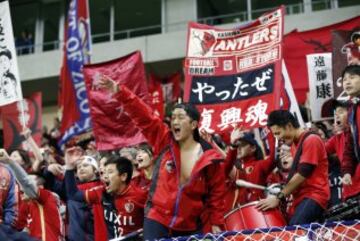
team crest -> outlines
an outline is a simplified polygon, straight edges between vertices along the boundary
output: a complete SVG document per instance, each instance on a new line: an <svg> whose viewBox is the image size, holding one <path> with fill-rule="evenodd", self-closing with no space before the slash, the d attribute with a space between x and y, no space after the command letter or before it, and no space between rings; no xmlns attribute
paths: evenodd
<svg viewBox="0 0 360 241"><path fill-rule="evenodd" d="M5 189L7 185L7 181L5 177L2 177L0 181L0 187L1 189Z"/></svg>
<svg viewBox="0 0 360 241"><path fill-rule="evenodd" d="M129 201L130 202L125 203L124 207L127 213L131 213L134 209L134 204L133 203Z"/></svg>
<svg viewBox="0 0 360 241"><path fill-rule="evenodd" d="M252 166L248 166L250 167L246 167L245 170L246 174L251 174L253 171L254 167Z"/></svg>
<svg viewBox="0 0 360 241"><path fill-rule="evenodd" d="M174 161L172 160L168 160L167 162L166 160L165 167L168 173L172 173L174 171L175 167Z"/></svg>

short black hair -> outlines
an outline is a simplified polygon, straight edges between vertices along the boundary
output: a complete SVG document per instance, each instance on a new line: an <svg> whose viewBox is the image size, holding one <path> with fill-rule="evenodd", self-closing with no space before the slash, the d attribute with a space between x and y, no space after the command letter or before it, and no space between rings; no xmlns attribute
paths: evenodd
<svg viewBox="0 0 360 241"><path fill-rule="evenodd" d="M4 55L5 56L9 58L7 59L12 59L12 55L10 51L11 50L5 49L0 51L0 56Z"/></svg>
<svg viewBox="0 0 360 241"><path fill-rule="evenodd" d="M360 38L360 31L356 32L354 32L351 36L351 41L354 42L358 39Z"/></svg>
<svg viewBox="0 0 360 241"><path fill-rule="evenodd" d="M3 76L7 78L8 78L12 81L14 85L17 85L17 81L16 80L15 75L10 72L8 72Z"/></svg>
<svg viewBox="0 0 360 241"><path fill-rule="evenodd" d="M344 75L347 73L351 75L359 75L360 77L360 65L349 65L347 66L346 66L342 73L342 78L344 78Z"/></svg>
<svg viewBox="0 0 360 241"><path fill-rule="evenodd" d="M341 107L342 108L348 109L350 107L350 103L347 101L342 101L335 99L333 99L332 102L332 108L334 112L337 108Z"/></svg>
<svg viewBox="0 0 360 241"><path fill-rule="evenodd" d="M192 120L197 121L199 122L200 118L200 114L196 107L193 105L189 103L178 103L172 108L172 112L171 113L176 109L183 109ZM193 137L195 141L200 142L200 135L199 130L200 129L196 128L193 133Z"/></svg>
<svg viewBox="0 0 360 241"><path fill-rule="evenodd" d="M128 174L127 175L126 184L129 184L131 180L133 172L133 168L132 164L130 160L124 157L122 157L118 155L113 155L105 162L105 166L109 165L110 164L116 164L116 167L118 171L119 175L121 175L124 173Z"/></svg>
<svg viewBox="0 0 360 241"><path fill-rule="evenodd" d="M288 124L291 123L294 128L299 128L300 126L298 121L292 113L287 110L274 110L269 114L267 122L267 126L270 127L276 125L277 125L280 127L284 127Z"/></svg>
<svg viewBox="0 0 360 241"><path fill-rule="evenodd" d="M172 109L172 113L175 109L179 108L180 109L184 109L187 114L192 120L199 121L200 119L200 114L196 107L193 105L189 103L177 103Z"/></svg>
<svg viewBox="0 0 360 241"><path fill-rule="evenodd" d="M331 136L329 132L329 131L324 123L320 122L315 122L314 125L324 133L326 139L330 138Z"/></svg>

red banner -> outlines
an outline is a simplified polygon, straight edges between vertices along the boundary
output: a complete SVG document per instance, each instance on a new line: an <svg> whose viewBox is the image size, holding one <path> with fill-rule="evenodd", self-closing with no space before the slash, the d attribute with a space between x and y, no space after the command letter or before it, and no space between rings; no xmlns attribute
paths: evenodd
<svg viewBox="0 0 360 241"><path fill-rule="evenodd" d="M42 131L42 105L41 107L42 99L41 92L37 92L28 98L25 98L23 103L24 115L22 118L21 107L22 103L21 101L8 105L2 107L1 112L3 124L4 138L4 148L10 150L16 148L21 148L26 149L25 145L21 145L24 140L20 133L24 130L22 124L24 120L26 125L31 131L32 136L35 141L39 146L41 145Z"/></svg>
<svg viewBox="0 0 360 241"><path fill-rule="evenodd" d="M152 73L150 76L148 90L149 90L150 102L155 114L158 115L162 120L164 117L164 104L163 91L161 83L161 80L154 75Z"/></svg>
<svg viewBox="0 0 360 241"><path fill-rule="evenodd" d="M188 38L187 57L185 61L185 100L196 105L201 114L200 128L204 129L211 133L215 131L220 132L237 124L252 128L266 125L268 113L273 110L279 108L280 98L281 78L282 45L283 31L283 7L261 16L261 17L251 23L235 29L226 30L190 22L188 29Z"/></svg>
<svg viewBox="0 0 360 241"><path fill-rule="evenodd" d="M140 52L135 52L126 56L107 62L85 66L83 70L90 107L90 111L96 144L98 150L111 150L133 145L146 141L142 134L135 126L131 124L131 119L123 112L121 107L118 102L110 96L108 92L94 89L93 86L102 74L108 76L120 84L124 84L131 90L146 102L149 103L149 98L146 83L145 71Z"/></svg>
<svg viewBox="0 0 360 241"><path fill-rule="evenodd" d="M284 58L297 99L299 103L304 103L306 100L306 94L309 90L308 79L306 60L306 54L319 53L332 52L332 46L331 42L332 40L331 31L338 30L352 30L358 28L360 24L360 17L356 17L346 21L320 28L302 32L294 31L291 32L284 37Z"/></svg>

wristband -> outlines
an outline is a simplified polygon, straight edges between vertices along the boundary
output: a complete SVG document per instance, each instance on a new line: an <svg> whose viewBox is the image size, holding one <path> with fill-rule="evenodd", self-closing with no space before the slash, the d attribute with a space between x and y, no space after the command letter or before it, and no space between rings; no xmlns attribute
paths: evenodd
<svg viewBox="0 0 360 241"><path fill-rule="evenodd" d="M285 201L286 199L285 194L282 192L280 192L276 194L276 197L281 201Z"/></svg>

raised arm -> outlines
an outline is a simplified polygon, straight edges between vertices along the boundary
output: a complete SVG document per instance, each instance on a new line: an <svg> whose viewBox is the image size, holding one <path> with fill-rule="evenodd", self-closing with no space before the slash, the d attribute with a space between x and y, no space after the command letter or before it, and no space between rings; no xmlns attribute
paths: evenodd
<svg viewBox="0 0 360 241"><path fill-rule="evenodd" d="M21 133L24 137L25 140L29 146L34 155L37 162L42 162L44 159L40 149L36 143L32 136L31 130L29 128L25 128L27 129L24 129L22 133Z"/></svg>
<svg viewBox="0 0 360 241"><path fill-rule="evenodd" d="M10 158L8 154L5 149L0 149L0 161L6 164L10 167L21 186L24 192L28 197L32 199L36 199L38 196L38 189L36 184L34 180L30 179L28 175L25 171L19 164L12 160Z"/></svg>
<svg viewBox="0 0 360 241"><path fill-rule="evenodd" d="M154 153L158 154L166 145L168 140L169 130L166 125L159 117L153 114L153 112L147 104L141 99L132 92L124 85L119 85L113 80L105 76L103 76L98 83L98 87L107 91L114 96L122 106L124 110L131 119L136 126L140 129L148 141L150 145L152 145L154 149Z"/></svg>
<svg viewBox="0 0 360 241"><path fill-rule="evenodd" d="M66 150L65 155L66 172L65 173L65 183L66 195L68 199L77 201L81 202L85 202L85 196L83 191L78 190L76 183L75 174L75 169L77 161L79 160L83 153L83 150L79 147L73 147Z"/></svg>

